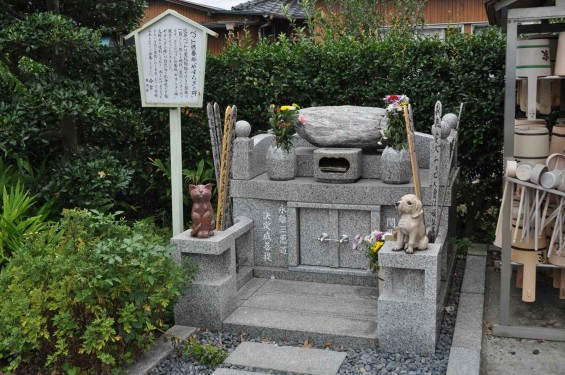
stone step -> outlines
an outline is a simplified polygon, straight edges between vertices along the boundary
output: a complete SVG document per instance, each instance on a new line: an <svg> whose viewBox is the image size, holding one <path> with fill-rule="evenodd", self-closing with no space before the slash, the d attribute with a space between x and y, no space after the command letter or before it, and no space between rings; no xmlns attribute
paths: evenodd
<svg viewBox="0 0 565 375"><path fill-rule="evenodd" d="M280 268L257 266L254 267L254 276L262 278L272 278L297 281L314 282L319 283L338 284L368 286L374 287L378 285L375 276L369 271L357 269L349 269L335 268L316 266L307 266L301 265L294 267L290 267L284 269Z"/></svg>
<svg viewBox="0 0 565 375"><path fill-rule="evenodd" d="M238 289L237 296L237 306L240 306L246 301L260 288L267 282L267 279L261 278L251 278L245 285Z"/></svg>
<svg viewBox="0 0 565 375"><path fill-rule="evenodd" d="M237 288L238 290L243 286L251 279L253 278L253 267L249 266L240 266L238 267L237 278Z"/></svg>
<svg viewBox="0 0 565 375"><path fill-rule="evenodd" d="M211 374L214 375L267 375L267 373L261 372L253 372L241 370L224 368L218 368Z"/></svg>
<svg viewBox="0 0 565 375"><path fill-rule="evenodd" d="M334 347L347 347L356 348L377 347L377 305L378 293L377 288L367 287L268 279L246 298L240 294L239 301L240 305L223 323L224 330L235 333L243 332L253 337L268 337L272 339L301 343L308 339L314 344L320 345L329 342ZM257 279L253 279L253 286L243 286L251 290L257 287Z"/></svg>
<svg viewBox="0 0 565 375"><path fill-rule="evenodd" d="M223 363L227 364L269 370L316 375L333 375L337 373L346 356L346 352L338 352L329 350L311 349L297 347L281 346L251 342L243 342L228 357Z"/></svg>

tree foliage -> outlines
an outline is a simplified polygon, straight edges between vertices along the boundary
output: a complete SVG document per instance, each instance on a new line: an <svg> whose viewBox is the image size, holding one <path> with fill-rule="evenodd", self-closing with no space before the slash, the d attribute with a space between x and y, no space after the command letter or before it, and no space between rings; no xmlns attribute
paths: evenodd
<svg viewBox="0 0 565 375"><path fill-rule="evenodd" d="M143 0L96 1L87 0L10 1L0 0L0 153L11 159L24 158L35 166L45 163L48 170L42 185L31 192L43 200L56 199L54 210L74 207L126 209L129 217L143 217L170 211L166 192L170 183L151 167L149 159L160 159L166 162L169 158L168 112L162 109L141 109L135 49L127 46L108 47L101 44L102 34L119 42L120 36L136 28L143 14L145 4ZM207 141L207 126L200 113L183 116L183 149L186 155L185 164L189 166L206 157Z"/></svg>

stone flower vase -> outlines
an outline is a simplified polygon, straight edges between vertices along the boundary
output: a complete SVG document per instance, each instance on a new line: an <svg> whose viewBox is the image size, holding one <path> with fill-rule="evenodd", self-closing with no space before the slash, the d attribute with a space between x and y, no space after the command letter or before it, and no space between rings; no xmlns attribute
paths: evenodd
<svg viewBox="0 0 565 375"><path fill-rule="evenodd" d="M411 177L411 162L408 150L405 149L397 150L391 147L386 147L381 156L381 177L382 181L388 184L405 184L409 182Z"/></svg>
<svg viewBox="0 0 565 375"><path fill-rule="evenodd" d="M267 152L266 158L267 174L269 179L281 181L286 180L293 180L296 176L296 156L294 151L294 147L292 147L287 151L277 146L275 142L272 143Z"/></svg>

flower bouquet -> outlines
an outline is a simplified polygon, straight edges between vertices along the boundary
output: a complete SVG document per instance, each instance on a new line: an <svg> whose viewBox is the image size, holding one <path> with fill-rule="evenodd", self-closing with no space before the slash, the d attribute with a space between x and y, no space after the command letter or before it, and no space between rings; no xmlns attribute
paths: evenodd
<svg viewBox="0 0 565 375"><path fill-rule="evenodd" d="M362 235L358 234L355 237L352 246L353 251L358 249L362 251L368 256L370 263L370 270L375 272L379 269L378 256L380 250L385 242L384 238L385 234L382 232L375 230L368 235L363 237Z"/></svg>
<svg viewBox="0 0 565 375"><path fill-rule="evenodd" d="M280 107L271 104L270 109L271 116L270 120L270 124L274 134L277 146L288 153L292 144L292 137L296 132L296 126L299 121L303 123L306 121L303 115L299 115L299 106L296 104L280 106Z"/></svg>
<svg viewBox="0 0 565 375"><path fill-rule="evenodd" d="M407 148L407 138L406 127L404 121L404 111L409 103L409 98L404 95L388 95L383 99L387 105L385 110L388 121L387 128L384 133L384 138L390 146L398 150Z"/></svg>

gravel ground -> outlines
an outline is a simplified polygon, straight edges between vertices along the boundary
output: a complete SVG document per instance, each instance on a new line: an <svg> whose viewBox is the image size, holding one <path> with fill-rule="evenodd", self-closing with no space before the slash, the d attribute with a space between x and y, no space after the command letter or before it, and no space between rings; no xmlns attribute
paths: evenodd
<svg viewBox="0 0 565 375"><path fill-rule="evenodd" d="M384 374L399 375L404 374L408 375L423 374L441 375L446 373L448 361L456 319L457 308L459 301L459 293L464 274L465 261L458 260L455 268L439 338L435 353L430 355L423 355L416 353L400 353L382 350L365 349L361 350L347 350L347 358L340 368L339 374L358 374L377 375ZM180 350L176 350L163 361L150 373L154 375L212 375L213 369L201 364L182 354ZM198 343L203 344L210 344L223 347L227 352L232 352L242 340L248 341L274 343L261 338L248 338L233 334L204 332L199 332ZM304 346L303 343L283 342L279 341L275 343L279 345ZM269 373L275 374L288 375L289 373L270 371ZM254 369L240 367L232 367L250 371Z"/></svg>

